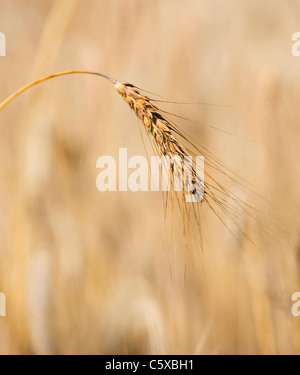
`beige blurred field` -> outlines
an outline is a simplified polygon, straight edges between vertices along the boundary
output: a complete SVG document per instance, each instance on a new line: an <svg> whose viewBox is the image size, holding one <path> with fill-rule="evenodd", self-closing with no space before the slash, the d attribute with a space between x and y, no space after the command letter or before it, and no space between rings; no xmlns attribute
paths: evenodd
<svg viewBox="0 0 300 375"><path fill-rule="evenodd" d="M178 119L179 124L239 175L251 182L270 204L262 204L260 199L248 202L264 215L263 225L279 240L266 241L256 233L257 247L237 233L233 236L207 208L203 206L203 249L196 246L191 256L186 256L180 216L169 219L165 230L161 193L100 193L96 188L96 160L103 155L118 155L119 147L128 147L131 155L145 155L136 119L109 83L96 77L72 76L48 82L19 97L0 113L0 289L7 297L7 317L0 319L0 354L300 354L300 319L292 318L292 293L300 291L299 265L300 241L300 165L299 161L300 119L300 59L291 55L291 35L300 29L300 1L242 0L42 0L0 0L0 30L7 36L7 57L0 57L0 101L34 79L59 71L74 69L98 70L174 101L203 102L229 105L224 107L214 106L169 104L168 110L217 127L238 136L230 135ZM275 217L276 225L271 224L269 216Z"/></svg>

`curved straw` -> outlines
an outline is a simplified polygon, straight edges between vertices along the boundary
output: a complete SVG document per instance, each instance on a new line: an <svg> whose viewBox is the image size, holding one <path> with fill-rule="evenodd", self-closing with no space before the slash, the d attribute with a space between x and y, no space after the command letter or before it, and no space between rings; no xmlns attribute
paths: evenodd
<svg viewBox="0 0 300 375"><path fill-rule="evenodd" d="M84 74L95 75L99 76L108 80L114 84L117 82L115 79L107 75L100 72L86 71L77 70L73 71L70 71L62 72L47 76L25 86L11 95L0 104L0 110L1 110L9 103L18 96L34 86L53 78L74 74Z"/></svg>

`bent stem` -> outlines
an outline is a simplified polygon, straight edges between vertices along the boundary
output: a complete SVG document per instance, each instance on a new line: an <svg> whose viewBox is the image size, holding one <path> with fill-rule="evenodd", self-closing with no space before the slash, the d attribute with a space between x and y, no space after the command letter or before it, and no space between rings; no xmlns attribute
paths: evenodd
<svg viewBox="0 0 300 375"><path fill-rule="evenodd" d="M104 78L108 80L114 84L117 82L115 79L107 75L100 72L87 71L81 70L77 70L73 71L70 71L62 72L54 74L44 77L25 86L14 93L6 99L0 104L0 110L1 110L8 104L17 97L29 89L41 83L51 79L67 75L79 74L94 75Z"/></svg>
<svg viewBox="0 0 300 375"><path fill-rule="evenodd" d="M81 74L97 76L104 78L110 81L144 126L144 128L151 141L151 144L155 153L160 156L167 156L171 159L178 157L183 161L186 156L196 156L201 155L205 156L205 181L199 178L194 162L188 169L184 181L184 186L189 186L189 195L199 203L207 203L209 207L234 237L240 241L230 228L228 222L232 223L245 237L249 238L246 232L245 219L248 218L255 219L254 208L242 200L214 176L214 173L221 175L230 183L235 182L244 192L252 193L247 184L245 185L238 181L235 174L210 152L192 139L187 133L183 131L171 120L166 115L171 115L182 118L169 112L163 111L154 104L152 99L142 93L143 90L129 83L121 83L109 76L100 72L80 70L73 70L54 74L40 79L22 88L0 103L0 110L21 94L34 86L53 78L75 74ZM201 230L200 219L200 206L197 210L194 204L191 208L182 195L182 198L176 194L170 198L175 199L182 211L182 215L184 222L184 231L186 236L190 229L190 216L193 215L196 219L199 230ZM172 168L176 173L176 167L173 162ZM201 196L204 189L204 197ZM268 234L264 229L265 234Z"/></svg>

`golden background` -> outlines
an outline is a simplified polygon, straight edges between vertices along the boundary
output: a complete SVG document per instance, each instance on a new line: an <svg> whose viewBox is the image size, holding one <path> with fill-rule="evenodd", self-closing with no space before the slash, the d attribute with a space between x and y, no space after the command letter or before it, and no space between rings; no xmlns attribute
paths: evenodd
<svg viewBox="0 0 300 375"><path fill-rule="evenodd" d="M96 77L73 76L47 82L16 99L0 113L0 290L7 296L7 318L0 318L0 354L300 354L300 320L291 315L292 294L300 289L299 276L300 224L299 216L300 192L299 136L300 58L291 56L292 34L300 29L300 1L242 0L51 0L0 0L0 29L7 37L7 57L0 57L0 94L2 99L30 81L58 71L78 69L98 70L175 101L204 102L231 105L227 107L173 104L166 107L171 111L213 125L242 137L233 136L178 120L179 125L195 136L235 172L250 181L272 205L270 212L258 201L249 202L265 215L265 225L271 232L275 231L267 218L272 214L280 228L275 234L281 241L260 241L259 249L246 240L239 241L210 212L204 206L203 249L197 248L192 256L186 257L180 218L174 217L173 234L165 228L161 193L99 193L96 188L96 160L103 155L117 156L120 147L128 147L131 155L145 155L136 119L109 83Z"/></svg>

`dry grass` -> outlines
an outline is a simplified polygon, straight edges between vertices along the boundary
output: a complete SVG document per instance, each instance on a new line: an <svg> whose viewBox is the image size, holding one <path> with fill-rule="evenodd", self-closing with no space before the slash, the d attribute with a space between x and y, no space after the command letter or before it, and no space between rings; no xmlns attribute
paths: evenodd
<svg viewBox="0 0 300 375"><path fill-rule="evenodd" d="M1 1L0 22L8 40L7 57L1 59L1 97L6 98L14 88L43 75L76 67L104 71L177 101L199 101L234 105L230 107L152 103L154 107L221 128L224 133L176 118L176 123L193 139L200 139L203 150L214 164L209 174L228 189L225 195L226 213L215 205L224 222L220 222L206 203L201 206L202 252L198 249L200 256L186 258L181 218L173 215L167 252L164 245L163 212L160 194L130 193L99 194L95 187L96 174L95 163L100 155L117 153L120 146L127 146L133 154L144 154L144 149L134 120L111 90L94 78L69 78L39 86L1 111L0 186L0 291L7 295L8 317L0 320L0 353L250 353L271 354L300 353L300 323L291 316L291 296L299 287L299 196L300 174L298 163L299 115L297 109L299 95L298 60L290 55L290 37L298 28L299 2L274 4L270 1L185 1L144 1L129 0L91 1L89 7L76 1ZM224 164L251 182L272 205L272 209L243 188L242 180L217 172ZM269 218L274 216L281 227L281 241L270 241L265 234L277 232ZM256 208L249 219L247 205L239 206L239 200ZM12 17L19 26L20 34L12 26ZM168 114L162 112L163 117L173 126ZM224 132L237 134L243 138L230 136ZM228 193L240 200L228 199Z"/></svg>

